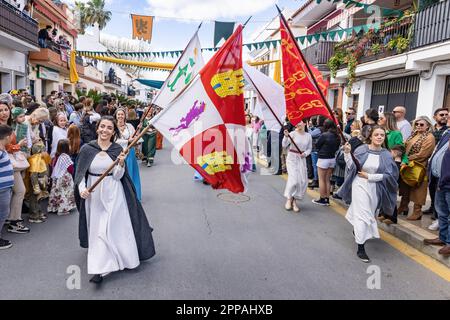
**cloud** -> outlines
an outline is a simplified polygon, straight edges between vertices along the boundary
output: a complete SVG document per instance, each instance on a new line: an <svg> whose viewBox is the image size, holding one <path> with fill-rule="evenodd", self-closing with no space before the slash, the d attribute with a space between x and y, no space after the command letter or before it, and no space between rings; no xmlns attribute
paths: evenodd
<svg viewBox="0 0 450 320"><path fill-rule="evenodd" d="M191 0L147 0L149 7L148 9L151 14L158 17L170 17L182 19L210 20L227 19L232 19L236 17L247 17L262 11L274 5L278 0Z"/></svg>

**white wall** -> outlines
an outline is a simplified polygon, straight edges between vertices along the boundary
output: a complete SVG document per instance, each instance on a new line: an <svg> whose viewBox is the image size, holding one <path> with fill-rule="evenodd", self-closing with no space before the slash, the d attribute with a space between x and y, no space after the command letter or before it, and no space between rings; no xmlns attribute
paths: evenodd
<svg viewBox="0 0 450 320"><path fill-rule="evenodd" d="M26 72L25 67L26 69L26 55L22 53L3 47L0 46L0 68L7 69L15 71L22 73Z"/></svg>
<svg viewBox="0 0 450 320"><path fill-rule="evenodd" d="M450 75L450 63L436 66L433 73L430 75L423 75L420 80L418 97L417 110L416 116L425 115L432 118L434 111L435 110L443 106L446 81L446 77Z"/></svg>

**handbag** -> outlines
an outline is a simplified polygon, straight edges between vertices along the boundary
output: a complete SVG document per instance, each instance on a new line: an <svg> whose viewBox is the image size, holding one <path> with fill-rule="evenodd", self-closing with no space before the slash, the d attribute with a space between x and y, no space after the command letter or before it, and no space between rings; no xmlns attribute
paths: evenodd
<svg viewBox="0 0 450 320"><path fill-rule="evenodd" d="M11 153L8 154L12 165L15 172L16 171L22 171L28 168L29 168L30 165L25 155L22 151L18 151L11 154Z"/></svg>
<svg viewBox="0 0 450 320"><path fill-rule="evenodd" d="M404 166L401 167L400 172L401 179L409 186L411 187L415 187L419 186L422 182L427 180L425 167L419 163L412 161L410 161L408 165Z"/></svg>

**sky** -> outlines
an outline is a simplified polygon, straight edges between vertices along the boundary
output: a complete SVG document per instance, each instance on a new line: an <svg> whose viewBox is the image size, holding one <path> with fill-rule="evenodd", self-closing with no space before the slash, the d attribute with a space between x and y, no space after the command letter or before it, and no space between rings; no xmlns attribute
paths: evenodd
<svg viewBox="0 0 450 320"><path fill-rule="evenodd" d="M287 8L294 9L299 8L305 0L106 0L106 9L112 12L112 18L102 32L119 37L131 38L132 28L131 14L150 15L155 16L153 27L151 46L151 51L183 50L199 25L203 21L199 34L202 47L213 47L214 27L214 20L244 23L251 15L252 17L244 30L243 43L252 42L254 33L262 28L277 15L276 4L282 9ZM168 59L162 62L173 62Z"/></svg>

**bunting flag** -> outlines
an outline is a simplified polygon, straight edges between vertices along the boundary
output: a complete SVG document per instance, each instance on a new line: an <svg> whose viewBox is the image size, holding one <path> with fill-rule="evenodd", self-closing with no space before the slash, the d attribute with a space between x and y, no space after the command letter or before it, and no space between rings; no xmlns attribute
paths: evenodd
<svg viewBox="0 0 450 320"><path fill-rule="evenodd" d="M286 107L286 103L284 97L284 92L283 87L272 79L261 72L245 63L244 64L244 75L246 82L259 91L264 98L264 99L258 96L256 106L253 114L264 120L264 124L268 130L273 130L277 132L281 130L280 122L283 123L285 119ZM265 99L274 113L271 112L264 100Z"/></svg>
<svg viewBox="0 0 450 320"><path fill-rule="evenodd" d="M201 47L197 31L191 39L188 44L182 55L176 64L168 77L164 83L159 93L152 103L164 109L182 90L189 85L191 81L195 78L199 71L204 65L204 61L201 52Z"/></svg>
<svg viewBox="0 0 450 320"><path fill-rule="evenodd" d="M223 22L215 21L214 34L214 47L216 47L219 42L223 39L227 40L233 33L234 28L235 24L234 22Z"/></svg>
<svg viewBox="0 0 450 320"><path fill-rule="evenodd" d="M321 96L311 79L304 60L302 58L299 51L284 22L284 18L280 20L281 46L285 93L286 107L286 113L289 120L294 126L304 119L316 115L322 115L327 117L333 119L329 113ZM316 80L320 83L323 91L327 84L323 82L322 78Z"/></svg>
<svg viewBox="0 0 450 320"><path fill-rule="evenodd" d="M151 43L153 24L153 16L131 15L132 19L133 31L133 36L132 34L133 39L140 39L145 40Z"/></svg>
<svg viewBox="0 0 450 320"><path fill-rule="evenodd" d="M244 85L242 65L242 27L240 24L233 34L220 49L200 71L199 74L183 92L159 114L152 121L153 126L160 132L172 143L186 161L215 189L227 189L235 193L244 192L246 184L246 174L251 171L251 160L248 140L245 135L245 121L243 89Z"/></svg>

